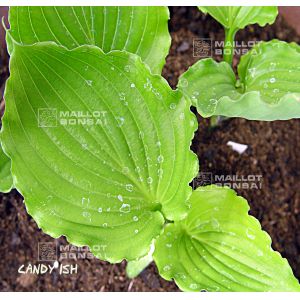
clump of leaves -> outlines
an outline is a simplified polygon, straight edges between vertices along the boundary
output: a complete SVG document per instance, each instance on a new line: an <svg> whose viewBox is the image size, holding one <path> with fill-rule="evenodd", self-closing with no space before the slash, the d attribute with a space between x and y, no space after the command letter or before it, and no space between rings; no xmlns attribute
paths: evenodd
<svg viewBox="0 0 300 300"><path fill-rule="evenodd" d="M234 36L239 29L243 29L246 25L257 23L261 26L274 22L277 14L277 8L273 7L199 7L203 12L208 13L225 27L224 62L218 63L211 58L200 60L181 76L178 87L192 102L197 108L198 112L204 117L218 116L235 117L241 117L252 120L263 120L267 121L278 120L283 120L300 117L300 48L298 44L274 40L267 42L260 42L246 54L242 56L238 68L238 80L231 66L234 49Z"/></svg>
<svg viewBox="0 0 300 300"><path fill-rule="evenodd" d="M160 70L169 44L166 8L143 8L127 20L127 13L138 8L70 8L10 8L10 29L7 40L10 53L10 76L5 89L6 108L1 135L1 142L12 163L13 184L24 197L27 210L43 231L56 238L64 234L72 244L80 246L87 245L98 258L114 263L125 259L129 262L127 271L130 276L136 276L154 258L161 275L168 280L173 279L183 291L295 291L300 289L286 260L271 249L269 237L254 218L249 216L247 202L230 189L211 186L200 188L193 192L189 184L198 172L198 160L189 148L198 123L190 110L191 103L179 90L173 91L162 77L152 73ZM148 55L149 47L126 48L131 42L136 43L136 34L129 35L131 27L137 34L142 30L140 42L151 46L156 54ZM153 16L148 14L152 9L156 15L152 23ZM110 46L102 49L104 39ZM75 32L79 24L82 30Z"/></svg>

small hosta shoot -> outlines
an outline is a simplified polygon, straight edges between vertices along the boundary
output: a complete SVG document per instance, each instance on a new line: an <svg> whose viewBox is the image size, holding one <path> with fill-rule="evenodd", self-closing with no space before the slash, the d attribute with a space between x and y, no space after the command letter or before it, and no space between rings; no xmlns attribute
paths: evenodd
<svg viewBox="0 0 300 300"><path fill-rule="evenodd" d="M191 67L180 78L178 87L197 109L200 115L204 117L218 116L235 117L241 117L251 120L262 120L266 121L283 120L300 117L300 46L294 43L287 43L282 41L274 40L267 42L260 42L246 54L242 56L238 68L238 79L231 66L234 47L234 36L238 29L243 28L247 25L257 23L262 26L268 23L274 23L278 8L270 7L200 7L201 10L210 14L225 27L226 38L224 48L224 62L219 63L210 58L200 60Z"/></svg>

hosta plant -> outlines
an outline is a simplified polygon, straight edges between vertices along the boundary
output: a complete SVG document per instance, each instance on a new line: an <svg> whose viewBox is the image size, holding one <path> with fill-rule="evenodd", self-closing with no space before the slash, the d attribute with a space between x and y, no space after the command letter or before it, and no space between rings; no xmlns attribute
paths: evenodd
<svg viewBox="0 0 300 300"><path fill-rule="evenodd" d="M274 23L277 13L277 8L273 7L199 7L203 12L208 13L224 26L225 30L224 55L224 61L219 63L211 58L200 60L181 76L178 87L193 104L203 117L219 116L234 117L241 117L252 120L263 120L267 121L278 120L283 120L300 117L300 48L298 44L274 40L267 42L260 42L247 53L241 57L238 67L238 73L237 78L232 68L232 59L234 52L234 39L236 32L249 24L257 23L261 26Z"/></svg>
<svg viewBox="0 0 300 300"><path fill-rule="evenodd" d="M128 276L135 276L154 259L160 273L167 280L173 279L183 291L299 291L300 287L287 261L271 248L271 239L261 228L257 220L248 215L247 200L237 196L233 190L212 185L192 190L189 184L198 172L198 161L190 146L197 124L196 116L190 111L190 97L184 97L181 90L174 91L159 74L170 42L167 26L168 12L165 7L147 8L70 8L36 8L15 7L10 10L10 29L7 33L7 41L10 54L10 77L7 82L5 92L6 107L1 134L3 150L11 160L12 185L23 195L27 210L44 232L55 238L65 235L70 243L79 246L88 245L96 257L113 263L128 260Z"/></svg>

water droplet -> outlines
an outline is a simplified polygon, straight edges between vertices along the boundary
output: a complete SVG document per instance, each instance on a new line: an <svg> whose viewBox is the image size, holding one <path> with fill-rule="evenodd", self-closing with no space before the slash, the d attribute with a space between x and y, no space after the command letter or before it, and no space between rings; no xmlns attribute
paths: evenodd
<svg viewBox="0 0 300 300"><path fill-rule="evenodd" d="M98 209L99 214L100 213L102 213L102 208L100 206Z"/></svg>
<svg viewBox="0 0 300 300"><path fill-rule="evenodd" d="M183 78L180 80L180 85L183 87L187 87L188 85L188 80Z"/></svg>
<svg viewBox="0 0 300 300"><path fill-rule="evenodd" d="M257 68L252 68L248 69L249 72L251 77L254 78L255 77L256 69Z"/></svg>
<svg viewBox="0 0 300 300"><path fill-rule="evenodd" d="M86 84L89 86L92 86L93 82L92 80L86 80Z"/></svg>
<svg viewBox="0 0 300 300"><path fill-rule="evenodd" d="M144 138L144 132L140 131L139 134L139 138L142 139Z"/></svg>
<svg viewBox="0 0 300 300"><path fill-rule="evenodd" d="M122 102L123 101L126 99L126 96L124 92L120 92L122 93L119 93L119 98Z"/></svg>
<svg viewBox="0 0 300 300"><path fill-rule="evenodd" d="M164 157L161 155L159 155L157 159L158 162L161 163L164 161Z"/></svg>
<svg viewBox="0 0 300 300"><path fill-rule="evenodd" d="M249 239L254 240L255 238L255 237L254 233L252 229L248 228L246 231L246 234Z"/></svg>
<svg viewBox="0 0 300 300"><path fill-rule="evenodd" d="M117 123L118 123L118 127L122 127L124 125L125 119L124 117L116 117Z"/></svg>
<svg viewBox="0 0 300 300"><path fill-rule="evenodd" d="M133 83L131 83L130 87L133 88L135 87L135 84Z"/></svg>
<svg viewBox="0 0 300 300"><path fill-rule="evenodd" d="M117 197L119 201L123 202L123 198L122 195L118 195Z"/></svg>
<svg viewBox="0 0 300 300"><path fill-rule="evenodd" d="M91 214L89 212L85 211L83 213L82 211L82 216L85 218L89 219L90 223L91 221Z"/></svg>
<svg viewBox="0 0 300 300"><path fill-rule="evenodd" d="M271 62L270 65L269 71L270 69L271 71L275 69L276 65L276 63L275 62Z"/></svg>
<svg viewBox="0 0 300 300"><path fill-rule="evenodd" d="M137 229L135 229L134 232L136 234L140 231Z"/></svg>
<svg viewBox="0 0 300 300"><path fill-rule="evenodd" d="M131 184L126 184L126 186L125 186L127 191L132 192L133 190L133 185Z"/></svg>
<svg viewBox="0 0 300 300"><path fill-rule="evenodd" d="M137 216L134 216L133 219L133 221L137 222L139 219Z"/></svg>
<svg viewBox="0 0 300 300"><path fill-rule="evenodd" d="M260 250L258 250L257 253L258 256L263 256L263 252Z"/></svg>
<svg viewBox="0 0 300 300"><path fill-rule="evenodd" d="M160 170L159 168L157 172L158 176L158 177L162 177L163 173L163 169L160 168Z"/></svg>
<svg viewBox="0 0 300 300"><path fill-rule="evenodd" d="M123 167L123 172L124 174L128 174L129 172L129 168L127 167Z"/></svg>
<svg viewBox="0 0 300 300"><path fill-rule="evenodd" d="M119 212L128 213L130 212L130 204L126 204L124 202L119 210L121 211Z"/></svg>
<svg viewBox="0 0 300 300"><path fill-rule="evenodd" d="M169 109L175 109L176 108L176 104L175 103L171 103L169 107L171 108Z"/></svg>
<svg viewBox="0 0 300 300"><path fill-rule="evenodd" d="M197 289L198 287L198 285L196 283L192 283L188 286L192 289Z"/></svg>
<svg viewBox="0 0 300 300"><path fill-rule="evenodd" d="M165 265L163 268L164 271L168 271L172 269L171 268L169 265Z"/></svg>
<svg viewBox="0 0 300 300"><path fill-rule="evenodd" d="M109 225L107 223L103 223L102 226L103 227L107 227Z"/></svg>
<svg viewBox="0 0 300 300"><path fill-rule="evenodd" d="M147 183L150 184L152 184L153 180L152 177L148 177L147 179Z"/></svg>
<svg viewBox="0 0 300 300"><path fill-rule="evenodd" d="M161 146L161 142L159 141L155 144L159 147Z"/></svg>
<svg viewBox="0 0 300 300"><path fill-rule="evenodd" d="M130 72L130 65L126 65L124 68L124 69L126 72Z"/></svg>
<svg viewBox="0 0 300 300"><path fill-rule="evenodd" d="M220 226L220 225L217 219L213 218L211 221L211 224L214 229L218 229Z"/></svg>
<svg viewBox="0 0 300 300"><path fill-rule="evenodd" d="M167 248L171 248L172 246L173 245L169 243L167 244L166 245Z"/></svg>
<svg viewBox="0 0 300 300"><path fill-rule="evenodd" d="M275 83L276 81L277 80L273 77L272 78L271 77L269 81L271 82L269 83Z"/></svg>

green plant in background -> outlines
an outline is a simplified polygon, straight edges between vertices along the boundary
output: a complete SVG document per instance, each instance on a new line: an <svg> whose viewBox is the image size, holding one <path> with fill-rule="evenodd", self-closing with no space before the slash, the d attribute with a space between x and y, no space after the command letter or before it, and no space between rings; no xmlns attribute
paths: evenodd
<svg viewBox="0 0 300 300"><path fill-rule="evenodd" d="M299 291L300 287L287 261L270 248L271 240L253 217L249 216L247 202L230 189L211 186L199 188L193 192L189 184L199 171L196 155L189 150L197 124L196 118L190 111L191 101L182 95L181 88L173 91L159 73L170 45L170 39L167 28L168 12L165 7L147 8L93 8L15 7L10 9L9 19L11 28L6 35L10 54L10 74L5 91L6 107L1 134L1 144L12 163L13 185L23 195L28 212L44 232L55 238L64 235L73 244L79 246L87 245L98 258L114 263L129 260L127 270L128 276L135 276L154 259L162 276L168 280L174 279L178 286L185 291Z"/></svg>
<svg viewBox="0 0 300 300"><path fill-rule="evenodd" d="M283 120L300 117L300 48L298 44L274 40L267 42L261 42L254 47L246 54L242 56L238 68L238 80L231 66L234 52L234 37L236 32L249 24L257 23L261 26L274 22L277 15L277 8L273 7L199 7L203 12L208 13L225 27L224 62L218 63L210 58L200 60L180 77L178 87L192 102L201 116L206 117L216 116L241 117L251 120L263 120L267 121L278 120Z"/></svg>

